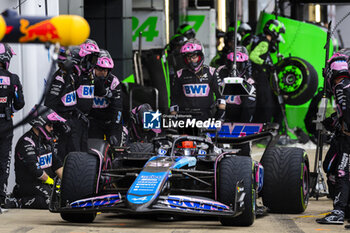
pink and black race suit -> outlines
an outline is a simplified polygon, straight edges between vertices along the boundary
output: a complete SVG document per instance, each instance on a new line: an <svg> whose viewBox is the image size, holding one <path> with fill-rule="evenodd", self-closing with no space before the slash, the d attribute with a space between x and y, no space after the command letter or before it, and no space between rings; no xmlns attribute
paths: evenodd
<svg viewBox="0 0 350 233"><path fill-rule="evenodd" d="M75 112L76 107L77 103L77 98L75 88L75 83L77 79L77 75L73 73L68 75L61 70L55 72L53 80L48 94L45 100L45 105L53 110L58 114L63 117L67 119L71 118L72 113Z"/></svg>
<svg viewBox="0 0 350 233"><path fill-rule="evenodd" d="M9 178L11 152L13 133L13 129L11 129L13 125L11 114L16 111L22 109L25 103L24 100L22 88L19 78L16 74L13 74L8 71L4 69L0 68L0 133L0 198L0 205L4 201L6 194L8 176Z"/></svg>
<svg viewBox="0 0 350 233"><path fill-rule="evenodd" d="M56 177L55 171L61 167L62 167L62 163L57 156L54 145L36 135L32 129L23 135L19 140L16 146L15 153L15 163L16 185L13 193L16 198L21 200L21 208L34 208L43 209L48 208L49 199L51 188L49 185L43 183L39 178L45 173L51 177Z"/></svg>
<svg viewBox="0 0 350 233"><path fill-rule="evenodd" d="M171 92L171 111L176 110L181 112L197 110L203 114L196 118L204 120L213 117L210 112L215 105L214 93L217 100L222 102L220 103L224 103L224 99L223 99L219 90L217 79L217 75L215 72L215 68L204 65L197 73L185 68L177 71L177 75L174 81Z"/></svg>

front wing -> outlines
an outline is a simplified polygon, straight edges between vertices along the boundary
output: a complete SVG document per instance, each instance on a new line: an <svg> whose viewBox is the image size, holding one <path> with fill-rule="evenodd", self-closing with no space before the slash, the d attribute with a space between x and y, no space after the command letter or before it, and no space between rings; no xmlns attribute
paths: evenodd
<svg viewBox="0 0 350 233"><path fill-rule="evenodd" d="M244 195L245 197L244 187L242 182L238 182L235 191L236 192L234 206L229 206L214 200L208 198L177 195L159 196L153 204L147 207L139 209L134 209L129 207L126 201L126 197L119 194L111 194L87 198L75 201L68 204L64 207L60 207L58 199L57 192L54 191L50 201L49 211L57 213L67 213L110 212L114 212L138 214L153 213L155 214L160 213L164 213L182 215L203 216L234 217L242 213L244 209Z"/></svg>

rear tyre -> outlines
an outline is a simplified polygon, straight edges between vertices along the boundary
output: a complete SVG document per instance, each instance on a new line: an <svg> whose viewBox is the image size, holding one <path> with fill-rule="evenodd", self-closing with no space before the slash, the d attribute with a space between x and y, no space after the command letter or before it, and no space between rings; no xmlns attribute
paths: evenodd
<svg viewBox="0 0 350 233"><path fill-rule="evenodd" d="M154 148L153 144L151 143L145 143L135 142L130 144L130 150L131 154L133 152L153 152Z"/></svg>
<svg viewBox="0 0 350 233"><path fill-rule="evenodd" d="M295 214L304 212L308 204L309 194L309 161L306 152L300 148L285 148L272 148L267 150L263 156L261 162L264 168L264 183L262 191L262 199L265 206L269 208L270 212L290 214Z"/></svg>
<svg viewBox="0 0 350 233"><path fill-rule="evenodd" d="M96 156L83 152L70 152L67 157L64 164L63 174L61 186L61 207L64 207L68 204L74 201L88 197L93 196L96 192L96 188L98 165L98 161ZM70 222L87 223L93 222L96 216L96 213L61 213L61 217L65 220Z"/></svg>
<svg viewBox="0 0 350 233"><path fill-rule="evenodd" d="M252 161L250 157L240 156L236 156L232 157L227 157L222 159L219 165L218 174L218 201L219 201L227 205L235 206L235 196L236 186L237 182L243 180L244 188L246 194L244 198L244 210L242 214L236 217L224 217L220 218L221 224L227 226L248 226L252 225L255 219L255 211L256 193L254 187L254 182L252 170Z"/></svg>

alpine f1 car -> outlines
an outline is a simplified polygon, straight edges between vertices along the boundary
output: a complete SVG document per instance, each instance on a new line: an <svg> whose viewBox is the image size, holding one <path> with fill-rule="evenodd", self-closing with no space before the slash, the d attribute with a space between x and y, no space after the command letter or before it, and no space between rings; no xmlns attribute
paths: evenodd
<svg viewBox="0 0 350 233"><path fill-rule="evenodd" d="M273 138L275 129L264 128L262 124L238 124L226 126L234 130L215 133L215 141L208 136L191 136L169 135L153 138L153 152L145 152L142 146L137 147L130 153L124 148L111 148L108 143L101 140L90 140L90 153L78 152L71 152L65 160L63 175L59 190L55 185L51 197L50 212L59 212L64 220L71 222L92 222L95 218L97 212L113 212L139 214L158 214L208 216L217 216L223 225L232 226L248 226L254 223L256 212L256 200L258 196L262 196L263 203L271 212L290 213L300 213L305 210L308 202L308 172L309 163L308 158L304 150L299 148L279 148L271 147L263 153L261 162L254 161L250 156L238 156L235 149L224 149L217 146L223 143L244 143L257 139L267 137Z"/></svg>

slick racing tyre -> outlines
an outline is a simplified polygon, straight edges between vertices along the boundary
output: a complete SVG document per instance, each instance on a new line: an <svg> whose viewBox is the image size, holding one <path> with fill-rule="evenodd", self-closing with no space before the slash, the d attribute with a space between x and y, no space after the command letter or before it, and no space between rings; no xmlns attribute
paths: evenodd
<svg viewBox="0 0 350 233"><path fill-rule="evenodd" d="M290 214L303 213L308 205L309 193L309 161L306 152L300 148L274 147L266 151L263 156L261 162L264 168L264 178L262 192L262 198L264 206L268 207L271 212Z"/></svg>
<svg viewBox="0 0 350 233"><path fill-rule="evenodd" d="M245 194L244 201L244 211L239 216L235 217L221 217L220 220L221 224L227 226L248 226L252 225L255 219L255 212L256 194L253 183L254 182L252 170L252 161L250 157L242 156L235 156L233 157L227 157L222 159L219 164L218 175L218 201L219 201L227 205L235 206L235 195L236 185L238 181L243 181Z"/></svg>
<svg viewBox="0 0 350 233"><path fill-rule="evenodd" d="M64 164L63 174L61 186L61 207L64 207L71 202L91 196L96 193L96 188L98 165L98 161L96 156L83 152L72 152L68 154ZM96 218L96 213L61 213L61 217L65 220L71 222L87 223L92 222Z"/></svg>
<svg viewBox="0 0 350 233"><path fill-rule="evenodd" d="M135 142L130 144L130 151L131 153L136 152L153 152L154 148L152 143L147 143Z"/></svg>
<svg viewBox="0 0 350 233"><path fill-rule="evenodd" d="M312 65L306 61L300 58L294 57L290 57L284 59L276 64L276 68L278 79L278 86L286 104L293 105L301 105L305 103L311 99L314 95L317 90L318 84L318 76L316 71ZM273 77L271 77L271 83L272 89L276 92L276 86L273 81Z"/></svg>

